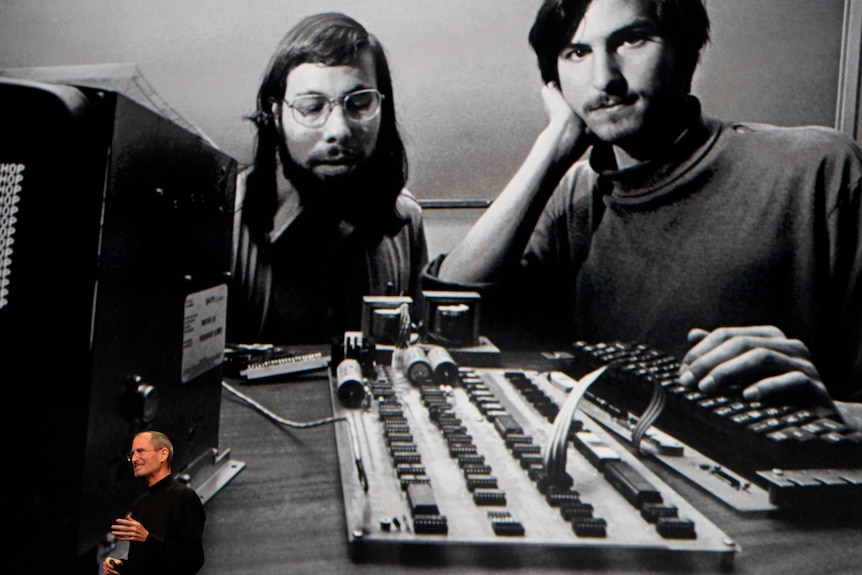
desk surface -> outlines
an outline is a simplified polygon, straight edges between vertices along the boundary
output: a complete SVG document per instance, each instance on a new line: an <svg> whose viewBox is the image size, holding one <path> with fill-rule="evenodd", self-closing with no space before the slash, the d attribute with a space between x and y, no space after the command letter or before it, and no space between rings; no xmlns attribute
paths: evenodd
<svg viewBox="0 0 862 575"><path fill-rule="evenodd" d="M458 565L443 569L438 565L354 564L349 557L334 427L330 425L294 430L271 421L223 389L220 426L220 450L230 449L231 458L245 462L246 467L206 504L207 520L204 536L206 564L199 575L251 574L261 575L367 573L439 573L442 569L464 574L497 572L541 574L562 572L597 573L620 573L597 566L572 566L565 569L541 569L531 566L496 568ZM862 518L850 524L825 518L740 515L689 484L665 473L662 478L742 546L735 560L735 574L857 574L862 565ZM326 376L318 375L288 382L233 386L282 418L304 422L328 417L332 414ZM662 565L641 565L625 569L627 573L668 573ZM710 564L704 572L720 570Z"/></svg>

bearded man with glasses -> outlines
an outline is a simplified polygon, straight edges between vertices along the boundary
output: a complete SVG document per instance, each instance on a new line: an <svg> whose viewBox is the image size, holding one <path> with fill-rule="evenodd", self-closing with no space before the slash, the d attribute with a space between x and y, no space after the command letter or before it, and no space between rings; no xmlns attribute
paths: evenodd
<svg viewBox="0 0 862 575"><path fill-rule="evenodd" d="M152 430L136 433L128 457L135 477L147 481L147 491L133 504L131 512L125 517L117 519L110 532L120 542L129 542L127 559L107 557L102 562L104 575L127 575L169 573L176 575L194 575L205 564L202 537L206 514L199 495L193 489L174 478L171 471L174 449L171 440L162 432Z"/></svg>
<svg viewBox="0 0 862 575"><path fill-rule="evenodd" d="M258 91L257 110L250 118L258 130L253 165L241 172L238 182L234 234L234 280L229 301L228 340L232 342L264 341L278 344L329 343L345 331L361 329L362 295L412 296L416 315L421 311L420 273L428 258L420 205L405 187L408 173L407 155L397 128L390 72L382 46L361 24L341 13L323 13L306 17L283 37L271 59Z"/></svg>

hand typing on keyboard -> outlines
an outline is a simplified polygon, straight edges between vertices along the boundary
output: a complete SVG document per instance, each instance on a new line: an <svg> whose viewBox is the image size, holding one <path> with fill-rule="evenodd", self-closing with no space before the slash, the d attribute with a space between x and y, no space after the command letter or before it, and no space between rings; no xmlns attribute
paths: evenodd
<svg viewBox="0 0 862 575"><path fill-rule="evenodd" d="M808 348L803 342L789 338L775 326L749 326L745 327L724 327L709 331L697 328L690 330L688 340L692 347L682 359L680 369L680 383L688 387L695 387L705 394L727 393L731 389L741 389L743 397L748 400L774 404L788 404L802 406L822 405L839 413L833 400L823 383L817 369L811 361Z"/></svg>

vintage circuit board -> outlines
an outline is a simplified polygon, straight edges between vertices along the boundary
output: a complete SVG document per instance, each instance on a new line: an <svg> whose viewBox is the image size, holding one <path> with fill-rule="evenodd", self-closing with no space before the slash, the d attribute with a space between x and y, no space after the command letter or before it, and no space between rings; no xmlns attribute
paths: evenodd
<svg viewBox="0 0 862 575"><path fill-rule="evenodd" d="M732 567L740 546L665 483L606 430L578 410L563 455L565 481L548 481L543 460L553 438L554 420L569 392L553 380L569 376L528 370L461 367L449 383L435 384L433 377L409 379L402 369L376 365L364 375L365 399L358 405L339 400L339 381L334 370L330 373L334 416L346 419L350 425L336 425L336 432L348 538L353 559L358 562L422 562L447 564L534 565L572 566L574 561L606 565L636 563L651 559L713 569Z"/></svg>

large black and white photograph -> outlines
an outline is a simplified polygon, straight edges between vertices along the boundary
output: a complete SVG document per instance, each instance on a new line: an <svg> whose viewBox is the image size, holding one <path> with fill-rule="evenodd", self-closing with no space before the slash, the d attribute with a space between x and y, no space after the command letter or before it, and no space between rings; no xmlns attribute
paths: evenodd
<svg viewBox="0 0 862 575"><path fill-rule="evenodd" d="M12 400L7 447L22 471L14 489L10 573L105 575L484 574L856 573L862 563L862 16L862 0L250 0L0 0L0 374Z"/></svg>

